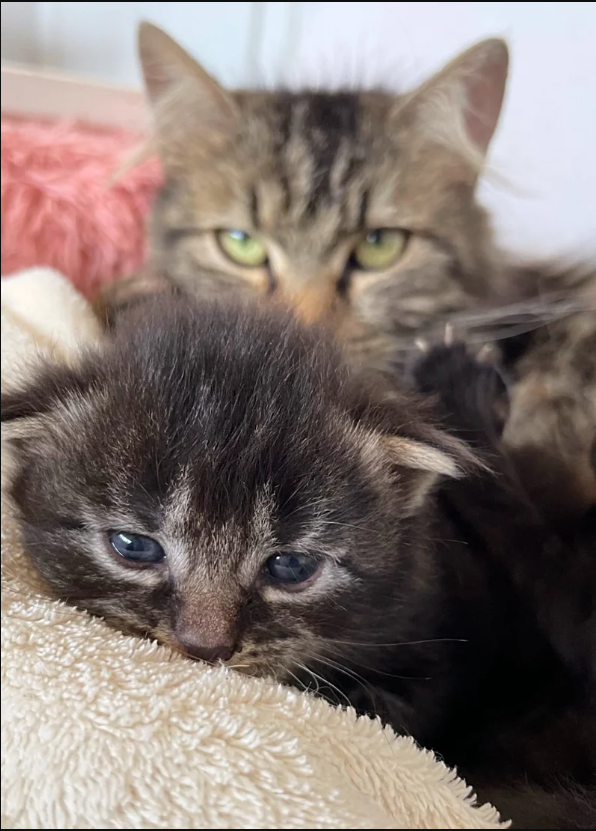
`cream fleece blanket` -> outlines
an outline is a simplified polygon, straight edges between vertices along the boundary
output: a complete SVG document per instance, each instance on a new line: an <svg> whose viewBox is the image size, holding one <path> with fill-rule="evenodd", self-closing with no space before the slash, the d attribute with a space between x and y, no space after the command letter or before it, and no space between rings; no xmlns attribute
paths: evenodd
<svg viewBox="0 0 596 831"><path fill-rule="evenodd" d="M442 828L499 829L498 813L489 806L475 808L467 786L431 755L373 721L272 683L193 663L161 646L120 635L98 620L49 598L22 556L16 524L2 500L2 828L27 829L274 828L369 829ZM2 381L7 387L29 371L39 353L52 353L61 360L72 354L78 340L87 341L99 335L88 305L61 276L46 269L35 269L2 281Z"/></svg>

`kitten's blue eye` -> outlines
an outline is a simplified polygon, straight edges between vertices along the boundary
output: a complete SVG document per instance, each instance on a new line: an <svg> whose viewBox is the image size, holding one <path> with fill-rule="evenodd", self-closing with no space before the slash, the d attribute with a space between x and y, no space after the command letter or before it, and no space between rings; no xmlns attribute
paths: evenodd
<svg viewBox="0 0 596 831"><path fill-rule="evenodd" d="M155 540L149 537L123 532L116 532L111 534L109 538L112 546L117 553L126 560L135 563L142 565L146 564L151 565L161 563L165 558L165 553L161 545Z"/></svg>
<svg viewBox="0 0 596 831"><path fill-rule="evenodd" d="M319 561L311 556L293 553L275 555L269 558L266 563L266 569L275 582L283 583L287 585L294 585L302 583L309 579L317 570L319 566Z"/></svg>

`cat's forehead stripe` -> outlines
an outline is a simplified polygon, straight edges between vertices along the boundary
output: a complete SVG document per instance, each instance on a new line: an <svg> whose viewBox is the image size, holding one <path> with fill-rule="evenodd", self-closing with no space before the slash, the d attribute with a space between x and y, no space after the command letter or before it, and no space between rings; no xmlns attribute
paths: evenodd
<svg viewBox="0 0 596 831"><path fill-rule="evenodd" d="M280 176L284 182L284 201L288 208L300 213L306 218L313 218L321 204L339 196L362 169L362 154L360 148L360 136L362 116L362 97L356 93L338 93L334 95L313 93L279 95L274 108L277 119L278 141L275 148L283 172ZM351 223L364 221L361 209L356 217L351 218ZM291 180L301 178L301 187L291 187ZM362 193L357 203L362 206L363 200ZM295 205L298 198L301 205Z"/></svg>

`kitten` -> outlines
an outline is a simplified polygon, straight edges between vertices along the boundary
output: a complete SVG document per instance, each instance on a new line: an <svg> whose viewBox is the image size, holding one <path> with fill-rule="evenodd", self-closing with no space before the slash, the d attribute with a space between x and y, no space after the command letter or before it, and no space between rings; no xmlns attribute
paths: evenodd
<svg viewBox="0 0 596 831"><path fill-rule="evenodd" d="M558 786L542 789L510 779L506 788L503 784L518 748L513 732L516 717L501 736L495 736L489 776L482 772L482 764L473 764L475 785L483 798L498 805L505 815L515 818L516 826L530 828L571 827L592 828L596 821L596 755L591 751L583 760L586 787L580 787L569 778L574 756L565 756L565 745L578 730L592 744L596 736L596 512L592 511L561 535L553 534L549 528L543 537L538 558L536 545L527 545L517 532L510 543L493 549L527 608L577 686L573 704L545 727L545 713L533 711L522 714L517 724L523 747L533 746L531 753L544 772L558 770ZM448 497L451 509L458 511L473 533L499 514L507 516L513 504L525 501L525 492L519 488L516 472L510 456L502 451L499 434L503 425L495 421L495 400L504 396L503 382L495 370L472 359L463 344L433 348L413 369L418 388L437 396L444 419L454 435L462 436L489 461L495 476L477 480L466 478L450 485ZM504 750L503 780L496 786L495 767ZM596 475L596 444L591 453L592 474ZM536 511L531 501L525 503L529 516ZM542 468L548 472L548 454ZM511 533L507 524L503 533Z"/></svg>
<svg viewBox="0 0 596 831"><path fill-rule="evenodd" d="M166 179L151 218L151 257L145 274L113 284L98 303L108 318L138 295L172 285L205 298L241 293L283 302L308 321L323 321L346 345L354 362L378 368L399 357L406 364L415 338L454 318L464 336L480 310L485 322L479 333L486 342L520 319L516 302L532 300L532 326L549 312L548 298L576 292L576 272L519 269L495 246L487 216L475 199L476 182L500 114L508 68L508 50L501 40L488 40L469 49L410 94L397 95L380 90L328 92L226 91L165 34L151 24L142 24L139 35L140 55L154 119L154 145L163 163ZM520 391L513 399L515 414L505 438L520 456L520 468L536 498L541 498L551 515L563 490L568 496L559 507L561 515L580 514L596 502L596 481L587 463L588 449L596 436L596 416L582 404L582 384L589 384L595 398L594 359L580 377L558 372L553 393L543 370L545 358L557 364L560 348L527 339L524 360L513 369ZM556 488L535 487L537 478L526 456L536 457L532 440L526 453L527 402L531 399L540 449L551 446L552 470L558 467ZM581 354L573 317L560 330L571 363ZM590 268L579 281L596 288L596 269ZM591 337L596 335L596 302L591 301Z"/></svg>
<svg viewBox="0 0 596 831"><path fill-rule="evenodd" d="M449 431L438 429L431 402L401 392L384 377L365 382L348 372L339 353L321 332L303 327L282 311L203 303L169 296L137 305L119 318L105 349L87 354L78 368L46 367L28 387L2 396L2 420L14 423L16 467L12 488L29 557L56 595L126 631L156 638L195 657L317 689L331 701L353 704L361 713L377 713L399 732L410 733L486 788L521 779L533 783L532 802L545 788L558 787L561 769L584 789L596 770L593 712L584 705L583 680L569 673L517 590L507 562L511 549L539 560L549 535L512 483L503 488L481 459L495 460L491 444L475 421L477 453ZM437 392L430 367L418 366L417 383L427 392ZM569 793L549 818L563 828L568 805Z"/></svg>
<svg viewBox="0 0 596 831"><path fill-rule="evenodd" d="M500 560L542 629L566 666L596 696L596 512L589 512L581 521L567 527L559 534L548 532L539 563L535 557L535 547L502 546ZM489 461L495 477L485 477L480 489L477 482L465 479L450 487L450 500L456 500L464 511L472 504L471 522L483 524L502 507L504 514L511 500L525 501L528 515L534 514L540 523L532 500L519 488L515 468L509 454L502 451L500 436L503 425L495 420L495 401L506 394L502 380L492 367L481 364L472 358L463 344L436 347L413 368L417 387L424 392L438 397L445 425L449 425L452 434L463 438ZM596 475L596 443L591 454L592 473ZM548 453L543 468L548 472Z"/></svg>

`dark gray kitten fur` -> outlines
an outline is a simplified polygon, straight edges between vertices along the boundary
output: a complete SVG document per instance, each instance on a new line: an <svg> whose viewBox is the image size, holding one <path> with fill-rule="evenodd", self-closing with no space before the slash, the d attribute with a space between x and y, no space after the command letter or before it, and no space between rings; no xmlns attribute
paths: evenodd
<svg viewBox="0 0 596 831"><path fill-rule="evenodd" d="M516 551L536 563L549 549L544 529L501 465L482 413L487 388L476 384L473 364L429 357L416 368L417 384L427 392L439 394L450 431L462 430L500 475L489 474L466 444L438 427L430 403L400 393L381 377L367 385L349 374L335 348L319 332L305 330L282 313L166 298L140 305L122 317L105 349L87 355L76 369L46 367L29 387L2 397L2 421L20 422L12 495L19 510L28 554L55 594L130 633L148 635L197 656L231 653L227 665L307 686L314 679L322 695L380 717L446 756L490 796L499 785L498 804L529 828L546 815L552 827L592 827L595 812L589 785L596 768L594 719L583 675L570 671L534 607L521 596L510 561ZM155 567L133 567L114 552L107 538L113 530L145 534L161 542L167 559ZM288 551L315 557L319 568L310 580L292 588L273 583L266 568L267 558ZM559 792L562 772L583 791ZM521 780L533 786L520 796L509 786ZM461 394L462 385L482 392L472 400Z"/></svg>

